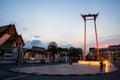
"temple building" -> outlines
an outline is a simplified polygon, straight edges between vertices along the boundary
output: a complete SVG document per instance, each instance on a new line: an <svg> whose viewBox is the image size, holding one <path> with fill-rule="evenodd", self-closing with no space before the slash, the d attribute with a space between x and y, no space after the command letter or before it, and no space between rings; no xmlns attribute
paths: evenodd
<svg viewBox="0 0 120 80"><path fill-rule="evenodd" d="M0 26L0 59L17 59L18 57L18 46L20 49L20 54L21 60L23 58L24 54L22 50L22 48L23 48L25 44L21 35L18 34L16 30L15 24L8 24L10 25Z"/></svg>

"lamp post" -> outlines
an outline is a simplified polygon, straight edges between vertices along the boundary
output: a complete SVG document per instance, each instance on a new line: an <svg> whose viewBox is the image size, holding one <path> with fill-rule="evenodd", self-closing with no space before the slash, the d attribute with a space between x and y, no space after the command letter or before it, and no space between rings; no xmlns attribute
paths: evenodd
<svg viewBox="0 0 120 80"><path fill-rule="evenodd" d="M65 61L67 64L67 52L66 55Z"/></svg>
<svg viewBox="0 0 120 80"><path fill-rule="evenodd" d="M18 53L18 63L19 73L20 71L20 46L17 47Z"/></svg>

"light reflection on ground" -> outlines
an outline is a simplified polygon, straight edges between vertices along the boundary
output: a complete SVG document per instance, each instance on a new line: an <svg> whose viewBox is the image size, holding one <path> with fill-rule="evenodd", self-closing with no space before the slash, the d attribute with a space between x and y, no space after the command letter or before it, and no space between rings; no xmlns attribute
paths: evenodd
<svg viewBox="0 0 120 80"><path fill-rule="evenodd" d="M113 64L108 61L103 61L104 67L104 71L103 69L104 73L107 73L117 70L117 69ZM79 61L78 64L84 65L97 66L99 67L100 66L100 62L98 61Z"/></svg>
<svg viewBox="0 0 120 80"><path fill-rule="evenodd" d="M20 71L20 72L25 73L32 73L41 74L56 75L69 75L74 74L78 75L85 74L94 74L101 73L100 70L99 64L98 63L100 62L88 62L84 63L83 61L84 64L81 63L83 62L79 63L81 62L77 63L72 64L74 65L65 64L53 65L49 66L51 65L47 66L38 66L28 67L20 68ZM112 63L106 62L107 63L104 67L104 69L102 73L107 73L112 72L117 70L117 69ZM11 70L17 71L19 70L18 68L15 68ZM95 63L94 65L92 64Z"/></svg>

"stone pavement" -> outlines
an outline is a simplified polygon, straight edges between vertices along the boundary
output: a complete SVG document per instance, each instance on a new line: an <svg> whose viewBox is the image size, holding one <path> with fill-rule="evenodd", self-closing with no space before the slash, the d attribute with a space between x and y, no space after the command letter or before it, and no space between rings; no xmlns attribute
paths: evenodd
<svg viewBox="0 0 120 80"><path fill-rule="evenodd" d="M9 70L22 73L29 74L44 75L83 75L88 74L86 75L91 74L100 74L109 73L117 70L117 69L113 64L107 65L104 67L103 72L100 72L100 69L98 65L97 66L95 65L89 65L91 64L87 65L89 64L85 65L87 64L82 64L74 63L73 65L65 64L51 65L47 66L49 65L43 66L34 66L30 67L16 68L11 69Z"/></svg>
<svg viewBox="0 0 120 80"><path fill-rule="evenodd" d="M110 73L105 74L101 74L89 75L90 74L85 75L81 75L77 76L79 75L75 75L69 76L70 75L64 76L60 75L62 76L51 76L47 75L45 76L44 74L44 76L32 74L31 75L23 74L15 72L12 72L8 71L8 69L17 67L19 66L11 64L9 65L0 65L0 80L120 80L120 70ZM43 64L45 65L37 64L22 64L21 67L25 67L38 66L45 66L50 64ZM118 67L120 67L120 62L116 63L112 63L114 64ZM54 65L53 63L52 65Z"/></svg>

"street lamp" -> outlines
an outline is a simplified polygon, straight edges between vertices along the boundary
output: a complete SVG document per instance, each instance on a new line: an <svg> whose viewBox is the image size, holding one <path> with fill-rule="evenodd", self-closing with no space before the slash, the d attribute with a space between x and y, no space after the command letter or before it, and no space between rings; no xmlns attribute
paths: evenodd
<svg viewBox="0 0 120 80"><path fill-rule="evenodd" d="M67 64L67 53L66 51L66 56L65 61Z"/></svg>
<svg viewBox="0 0 120 80"><path fill-rule="evenodd" d="M18 53L18 63L19 73L20 71L20 46L17 47Z"/></svg>

